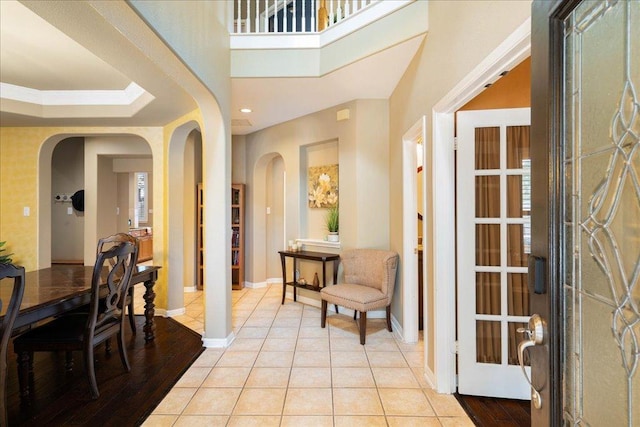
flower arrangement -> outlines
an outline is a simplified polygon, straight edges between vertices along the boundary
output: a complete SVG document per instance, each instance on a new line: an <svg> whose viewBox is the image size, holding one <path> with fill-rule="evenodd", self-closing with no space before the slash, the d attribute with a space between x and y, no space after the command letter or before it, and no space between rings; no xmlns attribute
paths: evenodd
<svg viewBox="0 0 640 427"><path fill-rule="evenodd" d="M6 243L6 241L0 241L0 264L7 264L12 262L11 255L13 255L12 253L6 254L1 253L6 251L6 249L2 248Z"/></svg>
<svg viewBox="0 0 640 427"><path fill-rule="evenodd" d="M339 210L337 205L329 208L325 218L325 221L327 229L330 233L337 233L339 230Z"/></svg>

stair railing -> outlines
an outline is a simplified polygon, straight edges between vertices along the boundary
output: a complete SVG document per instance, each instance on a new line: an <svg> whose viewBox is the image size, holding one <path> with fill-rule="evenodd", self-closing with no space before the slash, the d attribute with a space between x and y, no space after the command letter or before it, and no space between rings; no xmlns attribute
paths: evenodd
<svg viewBox="0 0 640 427"><path fill-rule="evenodd" d="M280 34L295 33L319 33L339 23L372 4L382 0L234 0L234 20L232 34L243 34L276 33Z"/></svg>

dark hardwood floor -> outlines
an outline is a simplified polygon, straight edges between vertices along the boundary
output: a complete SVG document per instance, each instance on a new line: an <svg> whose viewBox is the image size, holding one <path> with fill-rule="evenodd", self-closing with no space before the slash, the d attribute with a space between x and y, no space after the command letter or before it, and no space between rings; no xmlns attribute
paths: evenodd
<svg viewBox="0 0 640 427"><path fill-rule="evenodd" d="M530 402L521 400L503 399L488 397L461 395L456 393L455 396L476 426L485 427L492 427L496 426L507 427L529 427L531 424L530 409Z"/></svg>
<svg viewBox="0 0 640 427"><path fill-rule="evenodd" d="M32 393L27 403L19 401L16 360L12 347L9 351L8 388L9 426L138 426L150 414L186 370L204 350L200 335L171 319L155 317L156 328L155 341L145 344L143 330L144 316L136 316L138 334L134 336L126 323L127 354L131 365L131 373L126 373L121 363L114 339L111 354L107 355L102 344L96 348L96 374L100 395L97 400L90 399L89 386L84 371L81 353L74 353L74 371L68 375L64 368L64 353L36 353L34 357L34 375L31 383Z"/></svg>

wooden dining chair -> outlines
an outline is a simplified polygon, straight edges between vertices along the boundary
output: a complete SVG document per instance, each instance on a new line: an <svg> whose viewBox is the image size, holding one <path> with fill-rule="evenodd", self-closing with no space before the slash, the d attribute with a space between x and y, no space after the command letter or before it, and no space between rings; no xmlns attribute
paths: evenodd
<svg viewBox="0 0 640 427"><path fill-rule="evenodd" d="M14 283L12 293L8 303L6 312L0 323L0 406L0 418L2 426L8 426L8 422L6 394L7 362L7 351L14 324L23 298L25 283L25 272L24 267L0 263L0 279L13 279ZM0 298L0 311L4 303Z"/></svg>
<svg viewBox="0 0 640 427"><path fill-rule="evenodd" d="M125 370L129 373L130 367L125 349L124 334L125 302L132 274L137 261L138 243L136 239L128 234L121 233L101 240L102 250L98 253L92 275L90 308L88 313L76 312L63 315L41 326L37 327L14 339L14 350L18 356L18 367L21 396L26 397L29 393L29 375L32 371L33 351L67 351L67 370L72 369L72 360L69 356L72 351L82 351L85 370L89 383L92 398L97 399L99 395L95 374L94 359L94 348L117 334L120 357Z"/></svg>
<svg viewBox="0 0 640 427"><path fill-rule="evenodd" d="M136 328L134 310L134 286L130 286L127 293L125 306L127 306L128 316L130 327L133 334L135 335L137 331ZM118 234L105 238L99 240L96 253L99 254L103 249L104 245L110 246L114 244L114 239L118 238ZM113 260L109 261L113 263Z"/></svg>

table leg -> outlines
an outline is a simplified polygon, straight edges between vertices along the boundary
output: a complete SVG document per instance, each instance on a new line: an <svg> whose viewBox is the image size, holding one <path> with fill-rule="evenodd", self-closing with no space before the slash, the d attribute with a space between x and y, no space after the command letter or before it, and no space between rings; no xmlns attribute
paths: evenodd
<svg viewBox="0 0 640 427"><path fill-rule="evenodd" d="M295 303L297 300L297 284L298 278L296 277L297 265L297 258L293 257L293 276L294 276L293 280L294 284L293 289L293 299Z"/></svg>
<svg viewBox="0 0 640 427"><path fill-rule="evenodd" d="M154 322L155 308L154 300L156 295L153 289L155 281L153 279L144 282L145 290L144 296L145 306L145 324L143 329L145 336L145 341L150 341L154 340L155 336L155 326Z"/></svg>
<svg viewBox="0 0 640 427"><path fill-rule="evenodd" d="M282 270L283 289L282 294L282 302L281 304L283 305L285 301L286 289L287 278L286 277L286 257L282 254L280 254Z"/></svg>
<svg viewBox="0 0 640 427"><path fill-rule="evenodd" d="M322 261L322 278L323 282L322 283L322 287L326 287L326 262L324 261Z"/></svg>

